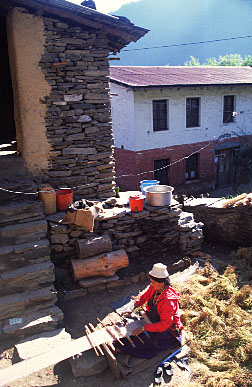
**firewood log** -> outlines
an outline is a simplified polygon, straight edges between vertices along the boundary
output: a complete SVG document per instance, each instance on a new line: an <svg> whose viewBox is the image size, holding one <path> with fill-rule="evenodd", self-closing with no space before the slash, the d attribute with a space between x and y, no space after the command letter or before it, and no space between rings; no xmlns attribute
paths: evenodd
<svg viewBox="0 0 252 387"><path fill-rule="evenodd" d="M111 252L98 255L91 258L84 259L75 259L71 260L72 269L74 278L76 281L85 278L95 276L112 276L118 269L126 267L129 265L129 260L126 252L122 248L122 250L113 251Z"/></svg>
<svg viewBox="0 0 252 387"><path fill-rule="evenodd" d="M99 237L95 237L88 239L78 239L76 242L76 249L78 257L82 259L85 258L97 255L105 252L109 252L112 251L112 245L110 237L107 235L106 235Z"/></svg>

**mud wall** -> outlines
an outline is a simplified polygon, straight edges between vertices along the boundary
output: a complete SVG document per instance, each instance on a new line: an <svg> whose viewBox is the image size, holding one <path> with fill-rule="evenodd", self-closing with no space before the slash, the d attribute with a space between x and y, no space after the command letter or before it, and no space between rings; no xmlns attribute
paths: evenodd
<svg viewBox="0 0 252 387"><path fill-rule="evenodd" d="M39 65L39 62L44 52L45 39L43 18L27 13L15 8L9 14L7 18L7 26L9 54L14 97L14 111L17 135L18 149L25 160L29 171L36 175L42 171L48 169L48 160L50 149L50 145L46 135L45 119L46 107L41 102L45 96L50 94L51 89Z"/></svg>

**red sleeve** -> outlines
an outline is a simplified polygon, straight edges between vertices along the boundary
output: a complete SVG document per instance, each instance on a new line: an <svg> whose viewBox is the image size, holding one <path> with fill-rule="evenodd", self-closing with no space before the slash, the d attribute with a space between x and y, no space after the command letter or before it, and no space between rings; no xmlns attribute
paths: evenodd
<svg viewBox="0 0 252 387"><path fill-rule="evenodd" d="M149 324L145 324L144 327L146 331L153 332L162 332L166 330L172 326L174 322L174 316L176 309L177 300L171 299L167 299L160 303L160 307L158 308L158 312L160 317L160 321L156 323Z"/></svg>
<svg viewBox="0 0 252 387"><path fill-rule="evenodd" d="M152 289L151 284L146 291L147 292L145 292L140 296L139 300L135 301L134 306L134 308L136 308L140 306L141 306L146 303L149 298Z"/></svg>

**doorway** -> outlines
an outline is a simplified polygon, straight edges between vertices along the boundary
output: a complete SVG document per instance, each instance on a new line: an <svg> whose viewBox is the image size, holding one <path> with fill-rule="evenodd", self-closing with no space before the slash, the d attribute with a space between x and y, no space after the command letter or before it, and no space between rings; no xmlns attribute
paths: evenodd
<svg viewBox="0 0 252 387"><path fill-rule="evenodd" d="M0 125L0 152L6 154L13 153L16 149L16 133L14 117L14 111L13 94L10 68L8 50L8 46L6 26L6 19L4 15L0 13L0 37L1 35L0 44L0 118L1 116Z"/></svg>
<svg viewBox="0 0 252 387"><path fill-rule="evenodd" d="M219 150L215 151L215 182L216 188L223 187L234 184L236 182L238 171L238 169L234 162L234 160L236 156L240 149L239 147L235 147L237 148L232 148Z"/></svg>
<svg viewBox="0 0 252 387"><path fill-rule="evenodd" d="M170 185L170 166L169 168L170 163L170 159L162 159L158 160L154 160L154 179L160 181L160 185Z"/></svg>

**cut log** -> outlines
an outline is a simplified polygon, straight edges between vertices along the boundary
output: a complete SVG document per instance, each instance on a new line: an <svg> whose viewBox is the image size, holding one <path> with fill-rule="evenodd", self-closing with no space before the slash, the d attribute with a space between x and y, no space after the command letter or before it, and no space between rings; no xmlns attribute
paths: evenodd
<svg viewBox="0 0 252 387"><path fill-rule="evenodd" d="M96 276L110 276L114 275L117 270L121 268L127 267L129 264L129 260L127 254L124 249L98 255L91 258L88 258L84 260L75 259L71 261L73 271L74 279L78 280L89 277Z"/></svg>
<svg viewBox="0 0 252 387"><path fill-rule="evenodd" d="M76 242L76 249L78 257L82 259L85 258L112 251L112 243L110 237L107 235L104 236L91 238L89 239L82 239L84 240L78 239Z"/></svg>

